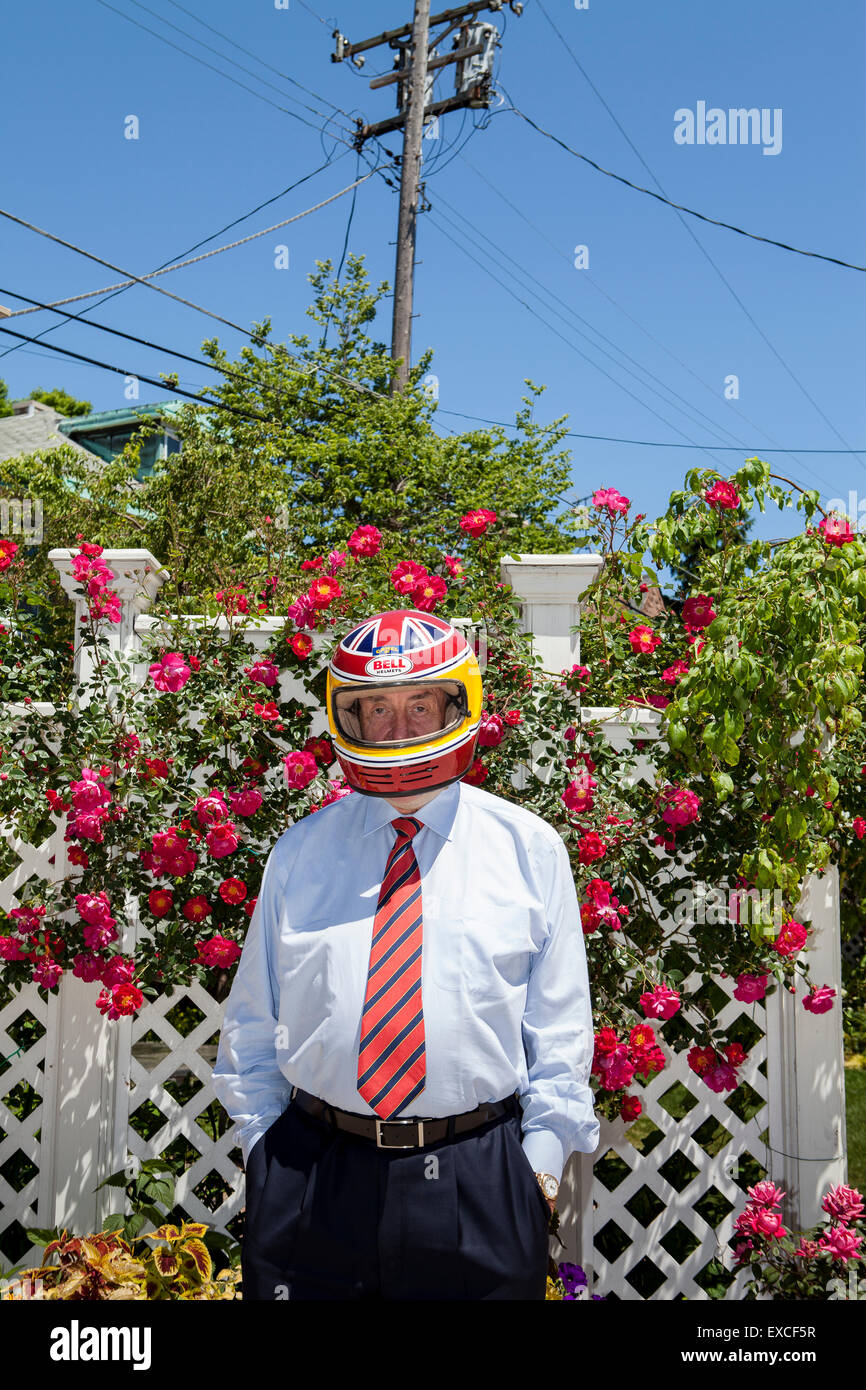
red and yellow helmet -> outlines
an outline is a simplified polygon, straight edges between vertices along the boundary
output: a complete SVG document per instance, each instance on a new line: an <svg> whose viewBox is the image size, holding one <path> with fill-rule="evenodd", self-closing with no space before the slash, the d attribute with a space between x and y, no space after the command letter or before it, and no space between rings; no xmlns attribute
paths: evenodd
<svg viewBox="0 0 866 1390"><path fill-rule="evenodd" d="M329 725L335 751L347 783L357 791L380 796L407 795L443 787L463 776L472 763L481 714L483 681L476 655L461 633L442 617L414 610L402 609L376 614L352 630L339 644L328 667L326 700Z"/></svg>

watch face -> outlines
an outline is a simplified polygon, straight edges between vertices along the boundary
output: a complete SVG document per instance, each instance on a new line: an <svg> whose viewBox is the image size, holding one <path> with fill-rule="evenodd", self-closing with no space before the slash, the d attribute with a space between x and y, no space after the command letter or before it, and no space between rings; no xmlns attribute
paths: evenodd
<svg viewBox="0 0 866 1390"><path fill-rule="evenodd" d="M552 1177L547 1176L542 1179L542 1189L545 1195L548 1199L552 1199L556 1197L558 1192L558 1183Z"/></svg>

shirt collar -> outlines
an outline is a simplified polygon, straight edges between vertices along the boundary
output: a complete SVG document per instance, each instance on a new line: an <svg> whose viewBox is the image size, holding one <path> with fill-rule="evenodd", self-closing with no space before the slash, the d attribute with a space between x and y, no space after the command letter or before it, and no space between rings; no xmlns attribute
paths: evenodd
<svg viewBox="0 0 866 1390"><path fill-rule="evenodd" d="M460 783L457 781L443 788L434 798L411 815L446 841L453 839L453 828L460 797ZM363 834L366 835L387 825L400 814L385 797L367 796L365 810Z"/></svg>

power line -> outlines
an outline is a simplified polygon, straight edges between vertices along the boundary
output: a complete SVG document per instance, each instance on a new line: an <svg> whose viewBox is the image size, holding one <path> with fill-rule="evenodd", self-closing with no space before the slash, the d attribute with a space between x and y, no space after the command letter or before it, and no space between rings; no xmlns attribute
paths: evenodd
<svg viewBox="0 0 866 1390"><path fill-rule="evenodd" d="M536 318L554 333L576 353L615 385L666 425L689 440L689 436L664 416L655 410L579 348L569 339L539 314L527 301L516 294L512 287L497 277L485 263L464 247L455 242L460 249ZM435 214L427 214L433 218L433 226L454 243L454 238L444 229L438 225ZM690 440L692 444L711 454L712 446L697 445L695 441Z"/></svg>
<svg viewBox="0 0 866 1390"><path fill-rule="evenodd" d="M154 290L186 305L233 328L260 346L264 341L260 336L241 326L189 301L182 299L161 287L150 284L150 278L133 276L128 272L96 256L73 244L42 230L10 213L0 209L0 215L20 223L26 227L54 240L84 256L105 265L123 275L128 277L128 283L141 283ZM308 374L313 374L317 371L321 371L325 374L358 391L385 400L390 400L390 396L357 382L327 367L318 366L307 369ZM38 339L16 334L15 336L26 342L38 342ZM18 311L9 317L14 317L21 313L32 312L28 311ZM371 175L366 175L359 182L365 181ZM352 185L341 192L348 192ZM293 354L286 354L294 360ZM45 342L44 346L53 347ZM160 386L164 383L154 383ZM51 304L51 308L57 307Z"/></svg>
<svg viewBox="0 0 866 1390"><path fill-rule="evenodd" d="M681 210L676 211L677 218L755 330L802 394L845 447L850 448L849 443L803 385L790 366L757 322L733 287L702 243L689 223L683 218ZM542 0L538 0L540 9L581 74L596 95L661 194L666 197L664 188L582 66L573 50L547 13Z"/></svg>
<svg viewBox="0 0 866 1390"><path fill-rule="evenodd" d="M701 213L684 205L678 204L656 192L634 183L623 176L606 169L591 158L577 151L559 138L540 126L513 104L508 108L503 109L518 116L541 134L560 146L570 154L588 164L599 172L674 209L705 222L734 232L745 237L803 256L821 260L866 274L866 266L857 265L825 254L804 250L761 235L752 233L734 225Z"/></svg>
<svg viewBox="0 0 866 1390"><path fill-rule="evenodd" d="M98 256L1 208L0 215L118 273L128 277L123 287L137 282L250 336L248 330L151 282L156 275L166 274L234 248L287 225L336 200L373 176L371 171L335 194L302 212L260 231L182 262L170 265L145 276L136 276ZM121 288L115 285L83 295L67 298L56 305ZM31 309L17 311L12 317L36 311ZM57 307L53 304L46 307Z"/></svg>
<svg viewBox="0 0 866 1390"><path fill-rule="evenodd" d="M211 363L178 350L96 322L79 315L65 314L66 318L75 320L87 326L145 347L231 377L246 385L255 385L253 379L224 365L218 368ZM750 446L744 445L693 444L664 441L650 441L566 431L564 437L649 447L686 449L691 448L713 448L719 451L744 452ZM797 448L792 450L780 447L772 449L763 449L767 453L795 453L840 455L848 453L866 453L866 448L859 450ZM516 428L514 424L437 407L437 414L444 414L507 428ZM7 287L0 287L0 294L27 302L41 308L53 308ZM123 370L96 361L96 364L113 371ZM95 359L81 358L85 362L94 363ZM26 338L25 341L36 342L37 338ZM162 381L151 384L166 386ZM140 380L149 380L137 373ZM52 349L53 345L44 344ZM45 356L50 354L34 354Z"/></svg>
<svg viewBox="0 0 866 1390"><path fill-rule="evenodd" d="M748 446L725 445L669 442L665 441L651 441L565 431L563 437L648 447L686 449L690 448L707 449L715 449L719 451L743 452ZM838 449L780 448L762 449L766 453L794 453L840 455L847 454L866 454L866 449ZM504 428L518 428L514 424L449 410L437 407L438 413L500 426Z"/></svg>
<svg viewBox="0 0 866 1390"><path fill-rule="evenodd" d="M298 0L298 2L301 6L306 11L319 22L327 27L327 22L317 14L305 0Z"/></svg>
<svg viewBox="0 0 866 1390"><path fill-rule="evenodd" d="M260 414L241 410L219 401L194 395L177 386L170 386L166 382L152 378L138 371L132 372L125 368L118 367L100 360L78 353L55 344L44 344L50 351L89 365L99 367L110 372L143 381L163 390L187 397L201 404L209 405L215 408L227 410L236 415L270 424L275 422ZM0 325L0 332L30 343L38 342L35 338L20 334Z"/></svg>
<svg viewBox="0 0 866 1390"><path fill-rule="evenodd" d="M289 193L332 164L336 164L348 154L347 149L335 159L331 158L314 170L297 180L279 193L261 203L254 208L160 265L151 275L163 270L185 257L190 255L208 242L246 220L257 212ZM134 281L126 285L121 285L108 291L95 291L57 301L49 307L55 308L59 305L90 298L100 293L104 296L91 307L90 312L123 293ZM62 326L61 322L49 326L36 335L39 340ZM0 354L0 358L7 356L16 351L24 350L19 344Z"/></svg>
<svg viewBox="0 0 866 1390"><path fill-rule="evenodd" d="M214 72L266 103L306 125L310 128L318 132L320 128L288 108L280 105L268 97L256 91L234 77L197 56L139 21L108 3L108 0L96 0L100 5L116 14L123 19L155 37L159 40L192 60ZM334 118L298 102L297 104L302 105L308 110L313 110L313 114L317 115L327 123L332 122ZM352 142L342 139L342 137L332 133L332 138L341 142L352 148ZM225 55L219 54L225 61L234 62ZM256 80L265 83L265 79L261 78L254 74ZM346 127L342 127L347 133L351 133ZM162 20L163 23L169 24L168 20ZM202 42L193 38L194 42ZM294 100L287 95L287 99ZM171 25L174 29L178 26ZM137 4L139 0L133 0Z"/></svg>
<svg viewBox="0 0 866 1390"><path fill-rule="evenodd" d="M717 392L686 362L680 358L615 299L585 270L581 270L581 281L587 283L629 320L638 330L705 389L716 400ZM475 176L479 178L509 207L568 265L572 267L572 260L535 222L476 166L463 155L463 161ZM773 445L778 445L778 441L747 416L738 403L731 403L740 419ZM703 252L702 246L687 223L680 217L681 224ZM732 431L726 431L732 439L737 437ZM618 127L615 115L611 114ZM715 269L714 263L708 258Z"/></svg>
<svg viewBox="0 0 866 1390"><path fill-rule="evenodd" d="M278 69L238 43L232 38L205 21L199 16L179 3L178 0L168 0L168 4L188 15L203 27L220 37L227 43L253 59L262 66L273 72L288 82L326 105L331 106L333 110L344 116L349 120L352 120L352 116L341 107L327 98L300 83L294 78ZM259 78L256 74L251 74L258 80L264 80ZM139 4L139 0L133 0L133 3ZM168 23L167 19L161 22ZM185 32L180 29L179 32Z"/></svg>
<svg viewBox="0 0 866 1390"><path fill-rule="evenodd" d="M544 293L555 300L572 316L624 357L654 382L662 390L667 392L682 402L686 410L695 412L714 429L722 432L732 439L737 439L733 433L717 423L697 407L693 407L690 402L648 369L642 366L638 361L599 330L575 310L565 303L561 298L528 270L516 259L493 241L489 234L481 230L464 214L454 207L440 194L438 199L457 216L476 232L485 247L493 247L515 265L519 272L539 286ZM621 364L603 349L599 349L620 367ZM558 309L554 307L553 312L562 317ZM624 368L630 376L635 374Z"/></svg>
<svg viewBox="0 0 866 1390"><path fill-rule="evenodd" d="M51 309L58 313L63 314L65 318L136 344L194 364L215 372L220 372L235 379L245 385L256 386L253 378L225 366L217 368L213 363L186 353L97 322L81 315L72 314L7 288L0 287L0 294L24 301L41 309ZM27 338L26 341L37 342L37 338ZM54 345L44 344L53 350Z"/></svg>

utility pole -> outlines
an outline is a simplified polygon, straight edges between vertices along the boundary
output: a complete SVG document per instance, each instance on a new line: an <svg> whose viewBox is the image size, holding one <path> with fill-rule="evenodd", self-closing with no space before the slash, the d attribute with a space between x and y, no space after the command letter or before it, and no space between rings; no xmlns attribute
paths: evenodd
<svg viewBox="0 0 866 1390"><path fill-rule="evenodd" d="M401 391L408 381L411 353L411 331L413 300L418 191L422 152L422 142L427 75L430 0L415 0L408 96L408 111L404 129L396 255L392 332L392 359L402 359L392 380L392 394Z"/></svg>
<svg viewBox="0 0 866 1390"><path fill-rule="evenodd" d="M518 0L478 0L430 16L430 0L414 0L413 23L352 44L337 29L333 34L337 46L331 61L351 60L358 69L364 65L363 53L386 43L398 52L394 72L371 80L371 89L397 84L399 115L370 126L358 119L355 147L361 149L365 140L402 128L403 135L392 327L392 357L396 360L390 388L394 395L406 387L411 363L411 337L417 220L424 123L452 109L489 107L493 60L500 36L493 24L478 22L479 11L501 11L506 3L517 16L524 7ZM455 63L455 95L440 101L429 101L437 73ZM442 57L436 55L440 44L456 29L452 53ZM447 27L430 41L430 29L442 24Z"/></svg>

